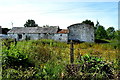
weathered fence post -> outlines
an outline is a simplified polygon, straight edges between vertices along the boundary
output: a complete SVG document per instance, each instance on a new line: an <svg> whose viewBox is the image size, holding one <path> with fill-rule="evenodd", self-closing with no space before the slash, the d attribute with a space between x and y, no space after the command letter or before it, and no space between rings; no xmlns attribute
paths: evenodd
<svg viewBox="0 0 120 80"><path fill-rule="evenodd" d="M14 41L15 47L17 43L16 39L15 38Z"/></svg>
<svg viewBox="0 0 120 80"><path fill-rule="evenodd" d="M66 67L66 70L69 77L77 77L78 73L78 72L80 69L80 64L74 64L74 47L72 39L70 42L70 63L72 64L68 64Z"/></svg>
<svg viewBox="0 0 120 80"><path fill-rule="evenodd" d="M70 46L70 63L72 64L74 61L74 50L73 41L71 39Z"/></svg>

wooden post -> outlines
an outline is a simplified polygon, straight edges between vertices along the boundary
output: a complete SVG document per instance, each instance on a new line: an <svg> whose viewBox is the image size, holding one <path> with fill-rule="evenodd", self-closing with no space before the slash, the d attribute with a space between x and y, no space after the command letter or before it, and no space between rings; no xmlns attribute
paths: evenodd
<svg viewBox="0 0 120 80"><path fill-rule="evenodd" d="M14 41L16 47L17 42L15 38Z"/></svg>
<svg viewBox="0 0 120 80"><path fill-rule="evenodd" d="M72 64L74 61L74 48L72 40L71 39L70 46L70 63Z"/></svg>

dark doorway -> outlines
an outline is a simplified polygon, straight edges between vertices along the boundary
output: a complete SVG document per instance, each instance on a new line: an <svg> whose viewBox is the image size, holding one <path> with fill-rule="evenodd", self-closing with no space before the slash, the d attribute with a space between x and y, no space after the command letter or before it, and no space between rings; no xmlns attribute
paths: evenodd
<svg viewBox="0 0 120 80"><path fill-rule="evenodd" d="M18 34L18 39L22 39L22 34Z"/></svg>

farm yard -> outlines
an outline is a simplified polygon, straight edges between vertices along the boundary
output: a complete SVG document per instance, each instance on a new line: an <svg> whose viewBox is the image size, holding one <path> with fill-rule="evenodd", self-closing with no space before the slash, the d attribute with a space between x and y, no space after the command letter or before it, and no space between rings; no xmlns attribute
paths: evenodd
<svg viewBox="0 0 120 80"><path fill-rule="evenodd" d="M67 0L61 0L57 1L53 0L49 1L43 0L29 0L29 2L26 0L1 0L0 3L1 13L0 18L1 22L0 27L0 63L0 80L120 80L120 26L119 22L120 2L115 1L111 2L107 1L106 2L102 1L94 2L89 1Z"/></svg>
<svg viewBox="0 0 120 80"><path fill-rule="evenodd" d="M2 42L2 57L3 55L2 62L2 80L7 80L5 79L14 80L101 80L118 79L120 74L119 69L120 71L119 64L120 61L119 56L120 58L119 51L119 47L118 43L107 43L103 44L97 43L86 43L88 42L80 43L74 43L73 47L74 53L74 61L71 65L70 60L70 44L68 43L60 42L48 39L32 40L30 40L26 41L26 40L15 42L11 39L3 39Z"/></svg>

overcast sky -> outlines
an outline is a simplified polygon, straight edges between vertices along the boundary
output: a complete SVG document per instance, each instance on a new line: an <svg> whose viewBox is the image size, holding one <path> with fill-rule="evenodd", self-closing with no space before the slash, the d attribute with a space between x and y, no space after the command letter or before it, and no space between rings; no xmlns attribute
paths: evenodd
<svg viewBox="0 0 120 80"><path fill-rule="evenodd" d="M12 22L14 27L23 27L25 23L28 19L32 19L40 26L46 25L55 26L59 26L64 29L68 27L69 25L77 23L81 23L84 20L88 19L92 21L96 24L97 19L100 23L102 25L107 29L107 28L112 26L118 29L118 2L114 0L106 0L106 2L102 2L105 0L97 2L96 2L93 0L92 0L88 2L88 0L84 0L84 2L83 2L79 0L59 0L61 1L55 0L18 0L0 0L0 25L3 27L12 28Z"/></svg>

